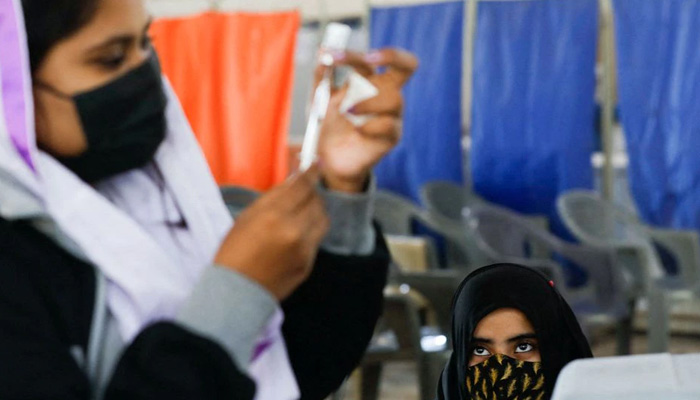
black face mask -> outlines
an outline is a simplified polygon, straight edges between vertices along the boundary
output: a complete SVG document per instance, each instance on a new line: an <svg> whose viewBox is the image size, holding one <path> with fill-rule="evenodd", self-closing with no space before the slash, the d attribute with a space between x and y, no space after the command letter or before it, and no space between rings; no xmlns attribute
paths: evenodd
<svg viewBox="0 0 700 400"><path fill-rule="evenodd" d="M63 164L86 182L92 183L145 165L153 159L155 154L165 137L166 129L165 111L167 103L157 56L153 54L146 62L119 78L99 88L72 96L66 95L44 84L37 84L63 98L71 99L76 105L86 137L88 146L86 151L76 157L55 157Z"/></svg>

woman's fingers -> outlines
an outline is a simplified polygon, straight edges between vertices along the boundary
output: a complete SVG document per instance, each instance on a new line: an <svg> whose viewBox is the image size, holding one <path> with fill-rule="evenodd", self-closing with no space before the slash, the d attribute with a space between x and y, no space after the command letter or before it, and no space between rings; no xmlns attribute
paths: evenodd
<svg viewBox="0 0 700 400"><path fill-rule="evenodd" d="M242 213L227 236L216 255L215 262L242 274L263 286L279 300L285 300L308 276L319 246L328 226L328 222L323 201L317 191L318 167L314 166L308 171L298 174L272 191Z"/></svg>
<svg viewBox="0 0 700 400"><path fill-rule="evenodd" d="M375 67L386 67L386 71L384 75L389 78L400 87L404 85L412 76L418 68L419 64L418 59L412 54L406 51L399 49L390 48L371 52L364 56L364 60Z"/></svg>
<svg viewBox="0 0 700 400"><path fill-rule="evenodd" d="M300 173L296 176L296 180L292 181L289 189L282 194L283 196L282 201L285 202L290 201L290 212L296 212L303 207L317 195L317 189L320 178L320 172L317 164L313 164L308 170ZM288 195L292 200L288 200Z"/></svg>
<svg viewBox="0 0 700 400"><path fill-rule="evenodd" d="M371 115L384 114L396 117L401 117L403 112L403 98L400 91L396 88L390 87L380 91L379 95L362 102L354 106L351 110L352 113L356 115Z"/></svg>
<svg viewBox="0 0 700 400"><path fill-rule="evenodd" d="M333 53L334 61L334 66L329 66L319 63L314 71L314 87L318 86L318 85L327 71L332 68L342 66L347 66L353 68L356 72L365 77L368 78L376 74L376 70L372 64L366 61L363 54L350 51Z"/></svg>
<svg viewBox="0 0 700 400"><path fill-rule="evenodd" d="M400 121L395 117L388 115L380 115L373 118L360 128L359 131L368 138L384 140L393 145L399 142L401 136Z"/></svg>
<svg viewBox="0 0 700 400"><path fill-rule="evenodd" d="M316 193L320 175L318 166L315 164L306 171L297 173L291 177L285 182L274 189L265 198L266 202L262 205L265 207L277 208L281 211L294 213L299 209L304 207L312 198Z"/></svg>
<svg viewBox="0 0 700 400"><path fill-rule="evenodd" d="M317 88L323 78L323 77L325 73L330 67L326 66L322 64L318 64L315 69L314 72L314 82L313 89Z"/></svg>
<svg viewBox="0 0 700 400"><path fill-rule="evenodd" d="M313 224L309 227L308 232L309 248L310 246L311 251L317 252L319 247L323 241L329 230L330 226L330 220L325 210L321 210L316 213L314 217L312 217Z"/></svg>
<svg viewBox="0 0 700 400"><path fill-rule="evenodd" d="M356 72L365 77L371 77L376 73L376 69L374 65L366 59L366 54L350 51L345 51L347 52L336 54L334 57L336 66L348 66L353 68Z"/></svg>
<svg viewBox="0 0 700 400"><path fill-rule="evenodd" d="M307 233L307 239L310 245L314 247L318 246L327 232L330 225L330 221L326 211L324 202L321 196L317 194L302 210L300 210L297 219L302 226L304 226Z"/></svg>
<svg viewBox="0 0 700 400"><path fill-rule="evenodd" d="M357 52L349 51L334 53L334 66L328 66L321 64L317 66L314 72L314 87L317 87L326 72L331 68L339 66L347 66L352 68L358 73L368 79L375 78L379 78L387 80L397 87L400 88L410 79L417 69L419 64L418 59L411 53L400 49L388 48L387 49L377 50L366 54ZM377 74L377 68L384 67L386 71L382 74Z"/></svg>
<svg viewBox="0 0 700 400"><path fill-rule="evenodd" d="M295 227L300 234L299 250L312 261L314 255L327 232L330 225L330 221L326 211L324 202L320 194L316 190L315 193L296 209L294 213L289 214L287 218L290 225Z"/></svg>

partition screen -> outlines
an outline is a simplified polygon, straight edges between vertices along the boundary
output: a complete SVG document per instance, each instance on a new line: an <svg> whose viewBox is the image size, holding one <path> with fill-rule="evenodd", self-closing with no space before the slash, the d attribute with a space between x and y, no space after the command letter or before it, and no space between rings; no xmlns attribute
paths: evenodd
<svg viewBox="0 0 700 400"><path fill-rule="evenodd" d="M479 1L475 49L474 75L472 147L471 158L475 190L488 200L524 213L549 215L556 228L557 222L555 204L558 195L570 189L594 187L591 159L595 141L595 68L598 31L598 0L535 0L531 1Z"/></svg>
<svg viewBox="0 0 700 400"><path fill-rule="evenodd" d="M420 68L405 89L405 103L403 131L403 139L396 149L377 167L376 172L379 186L417 200L421 186L428 181L445 180L461 184L463 166L461 146L461 93L464 7L461 1L425 5L383 8L376 8L371 11L371 48L398 47L413 51L420 60Z"/></svg>
<svg viewBox="0 0 700 400"><path fill-rule="evenodd" d="M641 217L651 224L679 228L700 228L700 86L700 2L684 0L614 0L614 7L617 39L621 119L626 136L630 163L629 171L631 188Z"/></svg>

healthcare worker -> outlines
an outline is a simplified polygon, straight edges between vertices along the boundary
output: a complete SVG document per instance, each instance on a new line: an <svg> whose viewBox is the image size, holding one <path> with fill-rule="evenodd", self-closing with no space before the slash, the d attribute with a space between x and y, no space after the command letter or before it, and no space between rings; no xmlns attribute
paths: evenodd
<svg viewBox="0 0 700 400"><path fill-rule="evenodd" d="M389 256L379 232L371 225L372 167L399 141L400 91L418 64L412 55L389 49L363 55L335 54L336 62L351 65L378 87L380 95L357 106L352 112L374 117L358 129L338 112L343 90L333 95L320 146L320 163L271 190L237 219L234 225L173 91L162 76L147 34L150 19L143 0L0 0L0 325L0 399L322 399L337 388L360 361L380 312Z"/></svg>

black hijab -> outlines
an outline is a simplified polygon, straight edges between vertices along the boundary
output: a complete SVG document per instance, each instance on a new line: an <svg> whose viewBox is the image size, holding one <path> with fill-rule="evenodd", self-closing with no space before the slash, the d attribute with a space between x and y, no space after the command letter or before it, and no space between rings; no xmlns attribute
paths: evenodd
<svg viewBox="0 0 700 400"><path fill-rule="evenodd" d="M462 283L454 297L452 308L452 342L454 351L442 375L438 388L438 400L467 400L466 382L471 350L472 335L478 323L486 316L497 309L512 308L519 310L525 315L533 326L538 339L548 398L552 395L553 389L560 372L566 364L576 359L592 357L591 349L571 309L552 283L540 273L530 268L512 264L497 264L482 268L470 274Z"/></svg>

